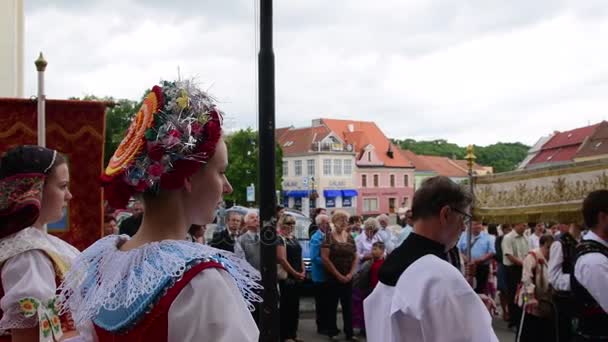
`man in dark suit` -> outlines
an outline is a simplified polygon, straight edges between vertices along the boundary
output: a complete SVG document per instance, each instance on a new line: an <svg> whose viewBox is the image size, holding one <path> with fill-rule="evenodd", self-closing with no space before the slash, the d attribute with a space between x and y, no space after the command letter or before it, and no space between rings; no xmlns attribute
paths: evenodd
<svg viewBox="0 0 608 342"><path fill-rule="evenodd" d="M217 232L215 232L211 241L209 244L212 247L232 252L234 252L235 241L239 234L239 230L241 226L242 222L242 215L235 211L229 211L227 215L227 228Z"/></svg>

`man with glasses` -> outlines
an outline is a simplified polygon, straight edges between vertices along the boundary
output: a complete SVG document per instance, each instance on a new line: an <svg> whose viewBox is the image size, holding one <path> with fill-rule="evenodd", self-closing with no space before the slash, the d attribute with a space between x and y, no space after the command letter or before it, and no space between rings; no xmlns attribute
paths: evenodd
<svg viewBox="0 0 608 342"><path fill-rule="evenodd" d="M467 239L468 241L468 232L462 235L457 247L464 256L464 260L470 273L474 275L476 280L475 288L475 292L481 294L486 292L486 288L489 276L490 266L490 262L495 254L494 244L488 233L484 232L482 223L478 221L473 221L472 225L471 260L467 260L468 252ZM468 225L469 217L465 218L465 225Z"/></svg>
<svg viewBox="0 0 608 342"><path fill-rule="evenodd" d="M521 308L516 304L514 300L517 288L522 278L523 260L529 252L529 244L527 238L523 235L528 225L527 223L520 223L515 225L513 230L504 237L502 242L503 258L503 262L506 267L507 278L507 300L509 304L509 310L510 316L509 327L517 327L521 316Z"/></svg>
<svg viewBox="0 0 608 342"><path fill-rule="evenodd" d="M465 220L471 216L468 212L472 201L471 195L447 177L437 176L425 180L415 194L412 207L413 231L402 244L387 257L379 272L379 282L374 290L364 302L367 341L374 342L420 341L498 341L492 327L492 319L483 302L466 281L460 272L448 262L447 252L455 246L465 228Z"/></svg>

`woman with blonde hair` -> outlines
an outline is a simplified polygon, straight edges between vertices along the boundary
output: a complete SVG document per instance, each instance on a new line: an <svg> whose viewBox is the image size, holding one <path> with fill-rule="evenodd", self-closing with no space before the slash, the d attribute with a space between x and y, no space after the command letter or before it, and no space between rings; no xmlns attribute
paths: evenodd
<svg viewBox="0 0 608 342"><path fill-rule="evenodd" d="M328 307L330 311L328 314L330 327L328 331L332 332L337 331L337 306L339 301L342 308L344 332L347 340L358 340L354 335L352 323L352 280L357 267L357 257L355 243L352 237L346 230L348 223L349 215L344 211L338 210L333 213L331 219L334 229L326 234L324 242L321 248L321 255L323 262L328 274L329 293L328 294L329 300ZM331 335L331 340L337 340L337 336Z"/></svg>
<svg viewBox="0 0 608 342"><path fill-rule="evenodd" d="M280 290L280 331L281 341L289 342L302 341L297 336L299 316L300 288L300 284L305 278L305 270L302 255L302 248L297 238L293 235L296 222L294 216L287 214L283 214L279 220L279 238L277 248L277 257L279 273L278 274Z"/></svg>

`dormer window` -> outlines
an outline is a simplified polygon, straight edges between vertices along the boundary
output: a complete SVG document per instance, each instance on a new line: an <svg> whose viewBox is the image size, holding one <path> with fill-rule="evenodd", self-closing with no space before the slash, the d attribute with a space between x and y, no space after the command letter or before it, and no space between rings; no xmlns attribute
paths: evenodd
<svg viewBox="0 0 608 342"><path fill-rule="evenodd" d="M284 143L283 147L287 147L292 146L294 142L292 141L288 141Z"/></svg>
<svg viewBox="0 0 608 342"><path fill-rule="evenodd" d="M571 138L572 137L572 133L569 133L567 137L567 138Z"/></svg>

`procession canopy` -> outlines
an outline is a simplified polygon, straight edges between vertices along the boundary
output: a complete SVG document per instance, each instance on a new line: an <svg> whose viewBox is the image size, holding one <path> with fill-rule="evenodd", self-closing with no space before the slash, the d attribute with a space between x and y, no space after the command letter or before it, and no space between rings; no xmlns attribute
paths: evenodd
<svg viewBox="0 0 608 342"><path fill-rule="evenodd" d="M590 191L608 188L608 158L590 161L581 162L530 170L524 170L474 177L474 183L475 203L474 208L474 216L484 222L502 224L506 223L537 222L566 223L582 223L581 209L583 200Z"/></svg>

